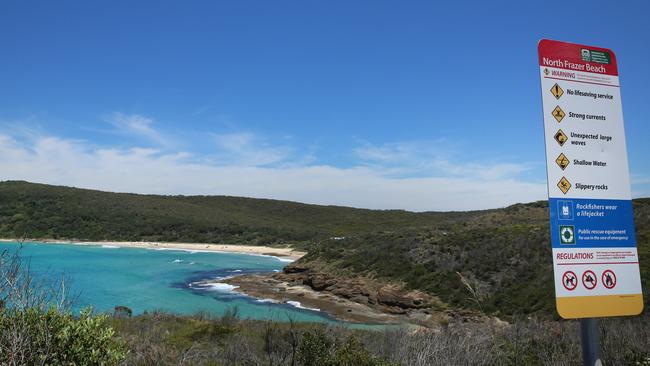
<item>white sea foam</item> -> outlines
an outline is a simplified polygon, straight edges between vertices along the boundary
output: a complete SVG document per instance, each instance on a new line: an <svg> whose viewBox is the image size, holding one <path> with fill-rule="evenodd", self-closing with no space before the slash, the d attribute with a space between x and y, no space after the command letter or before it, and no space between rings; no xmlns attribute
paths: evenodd
<svg viewBox="0 0 650 366"><path fill-rule="evenodd" d="M320 311L320 309L304 307L300 302L296 301L286 301L286 304L293 306L297 308L302 309L316 311Z"/></svg>
<svg viewBox="0 0 650 366"><path fill-rule="evenodd" d="M111 245L101 245L102 248L112 248L110 249L116 248L120 248L119 246Z"/></svg>
<svg viewBox="0 0 650 366"><path fill-rule="evenodd" d="M231 284L219 283L208 283L210 284L205 284L203 287L208 290L212 291L221 292L234 292L232 291L240 286L229 285Z"/></svg>
<svg viewBox="0 0 650 366"><path fill-rule="evenodd" d="M180 259L176 259L172 262L175 263L180 263L184 261Z"/></svg>
<svg viewBox="0 0 650 366"><path fill-rule="evenodd" d="M291 262L295 261L294 259L283 257L275 256L266 254L262 254L244 253L249 255L256 256L269 258L273 258L283 262Z"/></svg>
<svg viewBox="0 0 650 366"><path fill-rule="evenodd" d="M278 301L273 299L257 299L254 301L261 303L278 303Z"/></svg>
<svg viewBox="0 0 650 366"><path fill-rule="evenodd" d="M237 272L242 272L242 270L238 269L236 270L230 271L234 273Z"/></svg>
<svg viewBox="0 0 650 366"><path fill-rule="evenodd" d="M214 277L213 280L217 280L218 281L222 280L229 279L233 278L235 276L216 276L218 277Z"/></svg>

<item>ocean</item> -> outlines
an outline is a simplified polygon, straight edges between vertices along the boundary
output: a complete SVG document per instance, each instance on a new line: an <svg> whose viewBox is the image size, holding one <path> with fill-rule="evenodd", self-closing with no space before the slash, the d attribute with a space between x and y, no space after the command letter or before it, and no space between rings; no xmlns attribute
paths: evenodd
<svg viewBox="0 0 650 366"><path fill-rule="evenodd" d="M112 312L117 305L126 306L136 314L158 310L179 314L195 314L201 312L220 315L230 308L236 307L241 318L266 319L285 321L291 317L297 321L339 323L321 312L302 308L299 303L281 304L251 298L233 292L233 287L225 284L204 285L204 281L217 282L224 277L248 273L266 273L279 271L287 264L286 260L268 256L244 254L173 250L130 248L94 245L47 244L28 242L21 245L14 243L0 243L0 251L19 252L33 274L48 281L57 281L64 277L67 292L74 295L73 311L90 306L97 312Z"/></svg>

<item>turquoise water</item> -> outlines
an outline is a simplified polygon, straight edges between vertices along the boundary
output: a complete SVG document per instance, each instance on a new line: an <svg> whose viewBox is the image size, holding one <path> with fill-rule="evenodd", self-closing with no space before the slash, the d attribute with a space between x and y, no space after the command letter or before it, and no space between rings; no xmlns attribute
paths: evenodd
<svg viewBox="0 0 650 366"><path fill-rule="evenodd" d="M242 318L285 320L290 316L299 321L335 323L335 321L320 312L302 309L289 305L263 302L231 292L226 286L202 286L197 282L246 273L267 273L280 270L288 263L275 257L226 253L197 252L174 250L162 250L82 245L23 243L20 256L30 259L30 268L33 273L53 281L60 280L64 275L67 289L78 296L74 306L75 310L91 305L95 311L111 312L116 305L128 306L136 315L145 311L160 310L180 314L193 314L199 312L206 312L219 315L230 307L236 306ZM16 251L20 245L13 243L0 243L0 250Z"/></svg>

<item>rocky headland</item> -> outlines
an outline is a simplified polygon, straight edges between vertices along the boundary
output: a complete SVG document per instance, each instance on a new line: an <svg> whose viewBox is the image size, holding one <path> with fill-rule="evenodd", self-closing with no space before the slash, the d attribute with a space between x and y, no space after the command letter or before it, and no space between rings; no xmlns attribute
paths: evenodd
<svg viewBox="0 0 650 366"><path fill-rule="evenodd" d="M473 312L453 311L444 309L444 304L437 298L418 290L408 290L398 284L384 283L368 278L361 277L351 278L334 275L318 269L317 265L295 262L285 267L283 272L272 274L259 274L238 276L222 281L237 287L236 291L259 299L267 299L282 303L297 301L305 308L318 309L339 320L358 323L377 323L388 324L409 323L428 327L432 327L452 322L483 321L488 319Z"/></svg>

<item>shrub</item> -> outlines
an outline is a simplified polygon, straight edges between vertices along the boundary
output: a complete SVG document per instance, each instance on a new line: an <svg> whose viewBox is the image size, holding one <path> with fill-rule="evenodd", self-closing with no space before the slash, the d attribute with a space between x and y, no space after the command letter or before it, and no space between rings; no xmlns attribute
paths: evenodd
<svg viewBox="0 0 650 366"><path fill-rule="evenodd" d="M125 344L115 337L115 331L106 325L107 315L93 316L90 309L82 310L79 316L75 318L71 312L61 312L53 308L43 311L36 308L21 310L6 308L0 315L0 364L23 365L116 365L126 357L127 352Z"/></svg>
<svg viewBox="0 0 650 366"><path fill-rule="evenodd" d="M113 316L116 317L131 317L132 315L132 311L129 307L118 305L119 306L115 306Z"/></svg>
<svg viewBox="0 0 650 366"><path fill-rule="evenodd" d="M330 353L333 346L333 342L329 338L322 330L316 330L305 333L303 336L298 349L298 359L303 366L315 366L328 365L332 364L330 358Z"/></svg>
<svg viewBox="0 0 650 366"><path fill-rule="evenodd" d="M352 334L342 344L338 344L335 340L330 339L325 332L320 329L308 332L303 335L298 351L298 360L304 366L385 366L396 365L383 359L374 357L366 350L361 342Z"/></svg>

